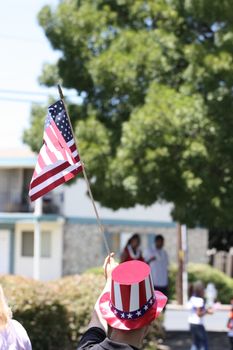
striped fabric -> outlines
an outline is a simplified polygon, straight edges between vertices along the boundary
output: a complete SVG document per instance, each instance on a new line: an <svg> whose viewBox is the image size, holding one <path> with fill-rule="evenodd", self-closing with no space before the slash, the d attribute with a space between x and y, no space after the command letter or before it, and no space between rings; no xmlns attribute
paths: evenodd
<svg viewBox="0 0 233 350"><path fill-rule="evenodd" d="M55 103L48 108L48 114L46 119L42 147L39 153L37 162L30 185L29 194L31 201L33 201L44 195L53 189L72 178L82 171L82 167L71 129L70 123L62 100Z"/></svg>
<svg viewBox="0 0 233 350"><path fill-rule="evenodd" d="M134 312L142 308L154 297L154 292L150 274L144 280L138 283L135 283L131 285L120 284L112 280L111 295L111 302L112 306L118 310L126 312Z"/></svg>

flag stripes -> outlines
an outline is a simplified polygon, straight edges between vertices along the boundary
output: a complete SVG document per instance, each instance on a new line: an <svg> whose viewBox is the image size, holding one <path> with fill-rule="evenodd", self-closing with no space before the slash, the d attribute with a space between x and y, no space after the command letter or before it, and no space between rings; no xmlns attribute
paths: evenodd
<svg viewBox="0 0 233 350"><path fill-rule="evenodd" d="M48 115L46 120L43 139L44 143L40 151L30 185L29 195L31 200L33 201L42 196L63 183L71 179L82 171L82 166L74 140L68 118L64 108L63 101L59 101L49 107Z"/></svg>

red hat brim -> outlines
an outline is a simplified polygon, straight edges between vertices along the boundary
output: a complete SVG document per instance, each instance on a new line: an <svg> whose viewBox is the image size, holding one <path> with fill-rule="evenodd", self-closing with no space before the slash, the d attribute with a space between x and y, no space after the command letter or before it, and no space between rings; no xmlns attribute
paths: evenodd
<svg viewBox="0 0 233 350"><path fill-rule="evenodd" d="M100 297L99 304L100 311L103 317L111 327L118 329L125 330L129 330L141 328L151 323L155 319L157 318L165 306L167 302L167 297L162 293L158 291L155 291L155 302L153 305L144 315L133 320L129 320L119 319L114 313L111 309L110 304L110 292L106 292Z"/></svg>

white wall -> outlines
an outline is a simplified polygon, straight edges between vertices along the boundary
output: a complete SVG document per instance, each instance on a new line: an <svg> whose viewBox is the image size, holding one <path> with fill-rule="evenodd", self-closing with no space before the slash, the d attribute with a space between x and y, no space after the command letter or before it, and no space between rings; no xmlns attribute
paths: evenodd
<svg viewBox="0 0 233 350"><path fill-rule="evenodd" d="M10 231L8 230L0 230L0 274L8 274L9 272L10 253Z"/></svg>
<svg viewBox="0 0 233 350"><path fill-rule="evenodd" d="M45 281L59 278L62 274L62 259L63 231L63 222L41 222L41 231L51 231L52 235L51 253L51 257L47 258L43 257L40 258L40 279ZM17 222L15 230L15 263L14 270L15 274L17 274L29 277L33 277L33 257L24 257L21 255L22 235L22 231L29 231L34 230L34 226L32 222L28 223Z"/></svg>
<svg viewBox="0 0 233 350"><path fill-rule="evenodd" d="M171 222L172 220L170 213L172 206L173 205L165 203L163 204L155 204L149 207L138 205L133 208L125 209L121 209L116 211L106 208L102 207L96 202L99 214L101 218L110 219L140 220L161 221L167 221ZM91 201L87 195L87 189L86 184L84 180L79 177L76 182L69 186L64 186L64 214L67 216L73 216L93 218L95 217L94 210Z"/></svg>

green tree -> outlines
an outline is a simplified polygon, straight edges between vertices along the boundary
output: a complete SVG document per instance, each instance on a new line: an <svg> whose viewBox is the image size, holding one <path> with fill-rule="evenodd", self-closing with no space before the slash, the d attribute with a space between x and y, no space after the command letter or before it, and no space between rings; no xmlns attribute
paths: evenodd
<svg viewBox="0 0 233 350"><path fill-rule="evenodd" d="M90 178L95 199L114 209L133 206L137 204L149 205L160 199L174 203L173 218L189 225L201 224L210 227L233 228L233 221L231 205L233 201L233 125L232 106L233 66L232 62L233 44L233 14L231 0L199 0L195 1L185 0L69 0L61 1L55 10L46 5L39 13L39 21L52 47L60 52L60 57L54 65L45 64L40 80L43 85L54 86L59 78L64 87L76 89L83 101L80 106L69 106L78 139L80 150ZM32 114L31 127L25 132L24 139L35 151L40 145L39 136L40 112L35 109Z"/></svg>

